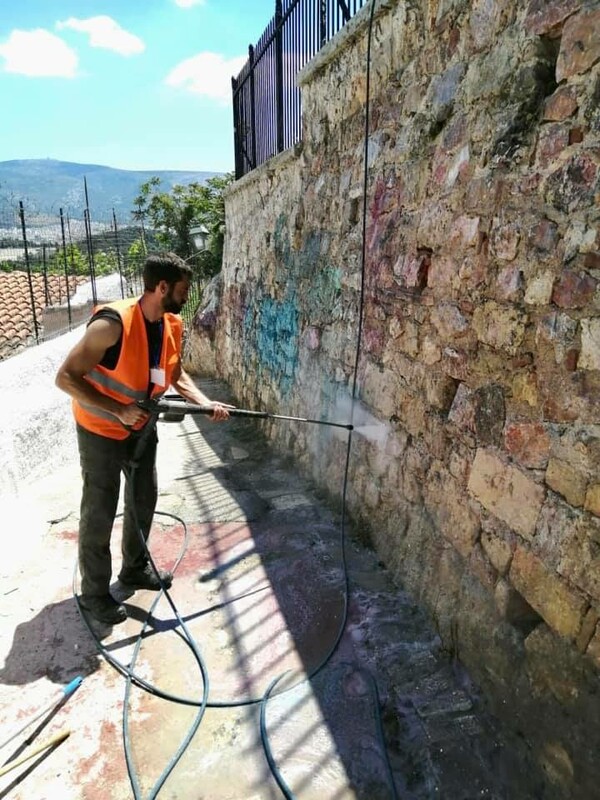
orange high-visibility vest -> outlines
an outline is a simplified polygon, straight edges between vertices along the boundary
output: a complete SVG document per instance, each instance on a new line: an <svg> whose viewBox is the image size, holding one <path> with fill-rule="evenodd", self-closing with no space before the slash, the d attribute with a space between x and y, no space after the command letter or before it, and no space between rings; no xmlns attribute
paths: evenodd
<svg viewBox="0 0 600 800"><path fill-rule="evenodd" d="M101 393L125 404L147 399L150 375L150 362L146 328L138 297L112 302L95 308L94 313L103 308L113 309L120 315L123 326L120 355L114 371L98 365L83 377ZM162 347L159 368L164 370L165 378L164 386L152 385L151 397L160 397L170 385L173 372L180 359L183 325L181 320L177 315L166 313L162 316L163 326ZM73 400L73 412L77 423L91 432L113 439L126 439L131 432L112 414L85 402ZM133 429L140 429L145 423L136 424Z"/></svg>

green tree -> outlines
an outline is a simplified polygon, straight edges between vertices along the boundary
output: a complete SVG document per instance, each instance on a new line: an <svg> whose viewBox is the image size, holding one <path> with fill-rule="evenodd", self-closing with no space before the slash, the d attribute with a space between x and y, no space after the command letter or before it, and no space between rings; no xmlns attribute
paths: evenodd
<svg viewBox="0 0 600 800"><path fill-rule="evenodd" d="M134 293L143 292L143 287L142 270L144 261L147 255L146 242L140 237L133 241L129 247L126 254L124 272L130 288Z"/></svg>
<svg viewBox="0 0 600 800"><path fill-rule="evenodd" d="M119 266L116 253L113 251L100 251L94 253L95 274L97 276L113 274L119 272Z"/></svg>
<svg viewBox="0 0 600 800"><path fill-rule="evenodd" d="M132 213L134 218L144 225L146 224L154 230L158 244L164 248L172 250L185 259L195 259L199 272L205 277L214 275L221 269L225 228L224 190L233 182L233 173L209 178L204 185L196 182L186 185L175 185L168 193L160 190L161 179L154 177L141 185L139 194L134 201L136 207ZM206 251L200 253L196 253L189 229L198 224L204 225L209 233Z"/></svg>
<svg viewBox="0 0 600 800"><path fill-rule="evenodd" d="M81 252L77 245L73 244L66 245L66 257L68 274L73 275L89 275L89 266L87 258ZM50 258L48 269L49 274L64 274L65 250L61 246Z"/></svg>

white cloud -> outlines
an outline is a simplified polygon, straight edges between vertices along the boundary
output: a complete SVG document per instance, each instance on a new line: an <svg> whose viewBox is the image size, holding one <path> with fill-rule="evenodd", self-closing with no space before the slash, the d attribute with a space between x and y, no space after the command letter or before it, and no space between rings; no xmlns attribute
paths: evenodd
<svg viewBox="0 0 600 800"><path fill-rule="evenodd" d="M182 88L192 93L206 96L224 103L230 102L232 94L231 81L231 76L237 76L247 60L247 56L241 56L229 59L225 59L222 55L209 52L204 52L183 61L173 68L166 78L165 83L170 86Z"/></svg>
<svg viewBox="0 0 600 800"><path fill-rule="evenodd" d="M110 17L102 15L84 19L80 19L72 17L64 21L57 22L56 26L59 30L65 28L88 34L89 38L89 44L93 47L111 50L125 56L138 54L144 51L146 45L140 38L125 30L114 20Z"/></svg>
<svg viewBox="0 0 600 800"><path fill-rule="evenodd" d="M182 8L190 8L197 5L200 6L205 4L205 0L174 0L176 5Z"/></svg>
<svg viewBox="0 0 600 800"><path fill-rule="evenodd" d="M32 77L59 77L72 78L76 76L78 63L78 56L64 41L49 31L42 29L27 31L15 29L4 43L0 44L0 56L5 59L4 70L7 72L16 73Z"/></svg>

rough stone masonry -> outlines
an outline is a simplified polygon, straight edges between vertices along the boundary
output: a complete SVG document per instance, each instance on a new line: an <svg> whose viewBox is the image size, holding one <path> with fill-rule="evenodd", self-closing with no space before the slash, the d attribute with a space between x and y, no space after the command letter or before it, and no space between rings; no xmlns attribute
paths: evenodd
<svg viewBox="0 0 600 800"><path fill-rule="evenodd" d="M354 522L403 584L428 607L446 644L474 673L499 715L521 733L533 766L546 778L549 797L600 798L597 782L600 718L600 3L581 0L472 0L380 0L373 29L363 320L358 376L359 412L376 418L385 434L374 440L353 436L348 502ZM334 420L350 408L360 310L367 36L369 3L302 72L303 142L237 182L227 197L227 239L220 300L198 315L188 357L191 365L209 363L233 388L241 405ZM346 443L325 429L275 424L270 432L334 498L340 495Z"/></svg>

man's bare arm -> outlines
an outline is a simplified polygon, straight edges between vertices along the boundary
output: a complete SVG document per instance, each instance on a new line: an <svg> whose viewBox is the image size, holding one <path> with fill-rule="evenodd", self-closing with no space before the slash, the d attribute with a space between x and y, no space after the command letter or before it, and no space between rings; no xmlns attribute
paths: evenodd
<svg viewBox="0 0 600 800"><path fill-rule="evenodd" d="M234 406L216 401L210 400L196 385L192 379L179 362L173 373L171 381L172 386L184 397L191 402L195 404L213 408L212 420L223 420L229 418L228 408L234 408Z"/></svg>

